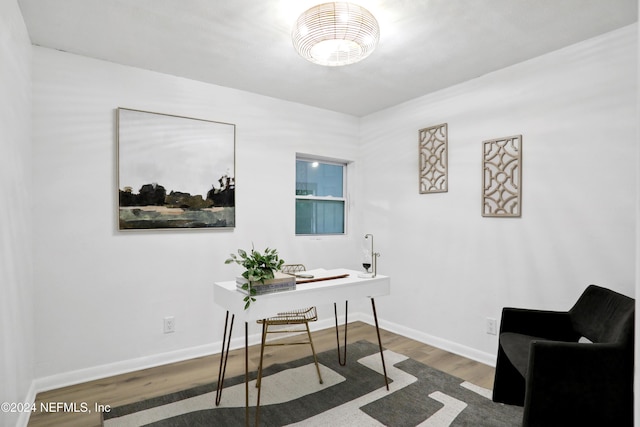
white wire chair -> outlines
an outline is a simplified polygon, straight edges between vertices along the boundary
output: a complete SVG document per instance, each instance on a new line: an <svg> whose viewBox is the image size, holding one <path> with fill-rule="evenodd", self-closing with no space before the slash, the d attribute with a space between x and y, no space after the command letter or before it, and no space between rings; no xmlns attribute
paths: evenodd
<svg viewBox="0 0 640 427"><path fill-rule="evenodd" d="M269 318L258 320L257 323L262 324L262 342L256 387L260 387L265 347L270 346L303 345L310 345L312 352L320 384L324 383L323 382L309 326L309 322L317 321L317 311L315 306L305 308L286 311ZM306 332L308 340L294 341L288 340L282 341L274 340L267 342L267 334L298 333L300 332ZM285 264L281 270L284 273L293 274L307 270L303 264ZM271 329L269 328L277 326L279 328ZM285 326L285 328L280 328L280 326ZM291 328L286 327L291 325Z"/></svg>

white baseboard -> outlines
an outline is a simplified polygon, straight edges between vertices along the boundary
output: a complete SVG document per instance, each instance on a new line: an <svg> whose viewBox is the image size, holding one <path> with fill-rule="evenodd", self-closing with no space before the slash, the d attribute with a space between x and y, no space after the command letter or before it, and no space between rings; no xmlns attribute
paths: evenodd
<svg viewBox="0 0 640 427"><path fill-rule="evenodd" d="M219 341L214 343L133 359L63 373L36 379L32 384L33 398L38 393L43 392L81 383L159 366L214 354L220 353L223 342ZM335 324L332 318L316 321L311 329L318 330L330 327ZM231 340L230 347L232 350L244 347L244 336L239 336ZM260 344L260 333L255 333L248 336L249 345ZM359 320L357 314L350 314L350 321Z"/></svg>
<svg viewBox="0 0 640 427"><path fill-rule="evenodd" d="M82 369L39 378L35 380L37 393L68 386L121 374L163 365L212 354L221 349L213 344L206 345L194 347L148 356Z"/></svg>
<svg viewBox="0 0 640 427"><path fill-rule="evenodd" d="M28 411L24 412L23 410L20 415L16 423L16 427L27 427L30 417L32 412ZM37 392L35 384L35 381L32 381L31 385L27 393L27 396L24 398L24 402L35 403Z"/></svg>
<svg viewBox="0 0 640 427"><path fill-rule="evenodd" d="M97 366L35 379L32 384L26 401L34 402L37 393L131 372L210 355L220 353L222 344L219 340L218 342L194 347ZM390 322L380 321L380 327L389 331L489 365L495 367L495 355L482 352L459 344ZM361 321L374 325L374 316L358 312L359 313L349 313L348 322ZM320 330L336 326L333 317L319 320L312 325L311 330ZM232 339L230 345L231 350L244 347L244 337L240 336ZM255 333L248 337L249 345L259 344L260 340L260 333ZM28 413L24 422L20 421L19 426L25 426L28 421ZM344 322L344 316L339 316L340 325Z"/></svg>
<svg viewBox="0 0 640 427"><path fill-rule="evenodd" d="M420 331L390 322L379 320L379 326L383 329L438 348L490 366L495 367L497 355L479 351L475 349L450 341L432 335L426 334ZM361 321L374 325L374 320L372 315L359 313Z"/></svg>
<svg viewBox="0 0 640 427"><path fill-rule="evenodd" d="M450 341L409 328L390 322L384 321L379 319L379 324L380 328L403 336L447 351L490 366L495 367L496 363L496 354L487 353ZM376 325L372 315L367 313L357 312L359 313L349 313L348 322L360 321L372 325ZM317 326L313 330L324 329L335 325L333 318L322 322L319 321ZM345 319L339 317L339 323Z"/></svg>

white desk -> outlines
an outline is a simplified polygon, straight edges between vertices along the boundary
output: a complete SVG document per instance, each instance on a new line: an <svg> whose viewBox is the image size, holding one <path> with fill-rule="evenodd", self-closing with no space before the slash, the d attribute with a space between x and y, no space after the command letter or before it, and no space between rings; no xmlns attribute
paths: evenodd
<svg viewBox="0 0 640 427"><path fill-rule="evenodd" d="M245 322L245 375L246 397L246 420L247 426L249 417L248 384L248 322L267 318L275 315L280 312L303 307L334 303L336 327L336 334L339 350L339 337L336 302L365 298L371 299L374 318L386 384L388 390L388 381L380 337L374 298L380 296L388 295L390 291L390 280L388 276L378 275L372 278L362 278L357 276L363 272L345 269L326 270L322 269L317 269L304 272L313 275L317 278L347 274L349 277L306 283L299 283L294 290L256 296L256 300L248 309L244 311L244 302L245 294L237 290L236 281L215 282L214 287L214 302L227 311L222 346L216 403L220 402L233 324L235 317ZM338 350L340 365L346 364L347 305L345 309L344 342L344 361L340 359L340 352ZM229 313L232 313L231 323L229 327ZM257 406L259 408L259 393Z"/></svg>
<svg viewBox="0 0 640 427"><path fill-rule="evenodd" d="M317 269L304 272L318 278L331 275L349 274L349 277L344 278L297 284L295 290L260 295L256 297L257 301L251 304L250 308L245 311L243 299L247 295L236 290L236 281L217 282L214 286L214 302L235 315L238 320L247 321L254 321L272 316L280 312L304 306L329 304L338 301L344 301L366 297L376 297L390 294L390 280L388 276L378 275L374 278L357 278L361 272L344 269L327 270Z"/></svg>

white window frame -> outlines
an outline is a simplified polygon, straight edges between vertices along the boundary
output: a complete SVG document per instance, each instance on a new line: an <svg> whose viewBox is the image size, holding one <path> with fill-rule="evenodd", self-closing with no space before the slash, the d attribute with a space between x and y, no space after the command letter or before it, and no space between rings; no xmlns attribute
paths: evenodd
<svg viewBox="0 0 640 427"><path fill-rule="evenodd" d="M350 162L346 160L334 159L311 155L296 154L296 161L316 162L325 164L342 166L342 197L332 196L324 196L302 195L295 194L295 200L330 201L341 201L343 204L343 233L311 233L299 234L295 232L295 236L346 236L348 227L348 201L347 192L348 188L347 183L347 170ZM293 217L297 219L295 212ZM297 188L293 190L296 193ZM294 209L296 209L295 204L294 205Z"/></svg>

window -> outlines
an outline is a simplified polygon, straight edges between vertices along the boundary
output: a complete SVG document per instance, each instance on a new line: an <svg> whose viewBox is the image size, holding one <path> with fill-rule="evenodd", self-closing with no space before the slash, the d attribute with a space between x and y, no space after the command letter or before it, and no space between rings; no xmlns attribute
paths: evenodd
<svg viewBox="0 0 640 427"><path fill-rule="evenodd" d="M345 234L345 204L346 163L332 162L310 158L298 158L296 160L296 235Z"/></svg>

